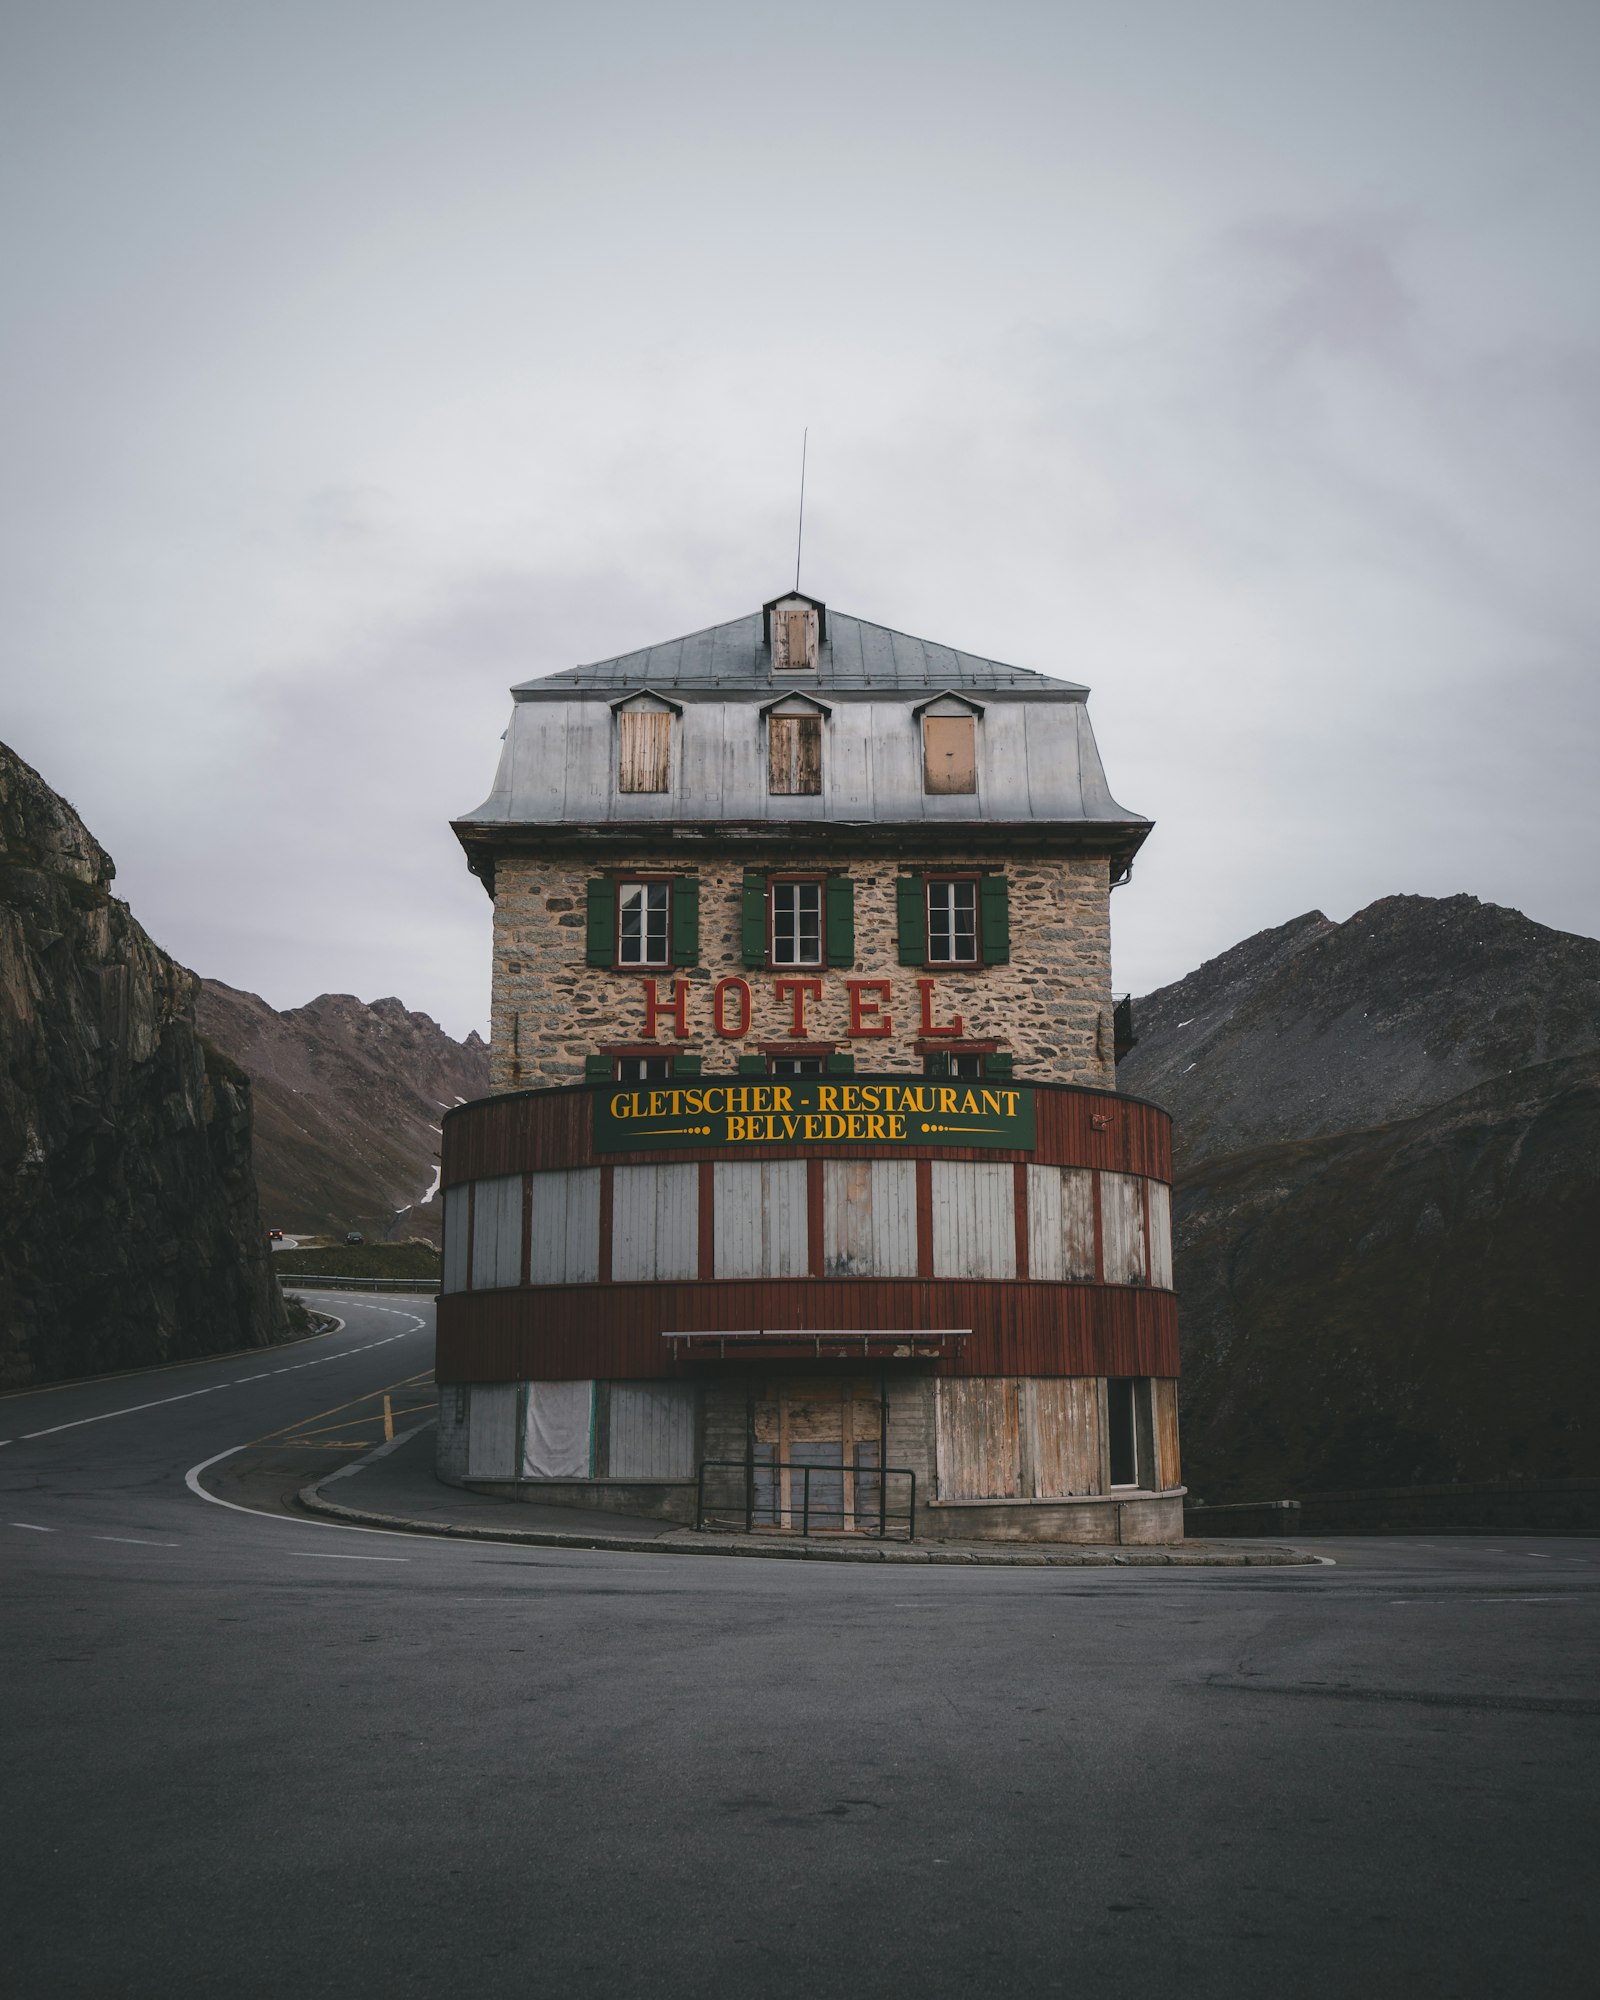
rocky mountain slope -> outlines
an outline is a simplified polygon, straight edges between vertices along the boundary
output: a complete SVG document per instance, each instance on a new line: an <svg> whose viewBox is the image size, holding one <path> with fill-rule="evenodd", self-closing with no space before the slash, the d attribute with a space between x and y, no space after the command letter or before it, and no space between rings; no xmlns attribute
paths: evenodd
<svg viewBox="0 0 1600 2000"><path fill-rule="evenodd" d="M289 1331L266 1251L251 1164L251 1093L244 1073L204 1043L194 1021L197 980L158 949L109 888L115 866L69 805L14 753L0 744L0 1388L268 1343Z"/></svg>
<svg viewBox="0 0 1600 2000"><path fill-rule="evenodd" d="M1186 1480L1212 1502L1374 1486L1573 1476L1592 1471L1600 1378L1600 1293L1590 1241L1600 1188L1600 946L1471 898L1394 897L1335 925L1317 912L1252 938L1136 1006L1141 1042L1120 1068L1119 1086L1167 1105L1176 1119L1175 1253L1183 1338Z"/></svg>
<svg viewBox="0 0 1600 2000"><path fill-rule="evenodd" d="M488 1090L487 1046L476 1033L457 1043L428 1017L389 997L368 1005L350 995L324 995L301 1007L279 1013L258 997L210 979L201 984L198 1015L206 1037L250 1074L255 1088L255 1161L267 1221L292 1233L358 1229L370 1239L416 1236L439 1242L441 1205L434 1193L442 1111Z"/></svg>

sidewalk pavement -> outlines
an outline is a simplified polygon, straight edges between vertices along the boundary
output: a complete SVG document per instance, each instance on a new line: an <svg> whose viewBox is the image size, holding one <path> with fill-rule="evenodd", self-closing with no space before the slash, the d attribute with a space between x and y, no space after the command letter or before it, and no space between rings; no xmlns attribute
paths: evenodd
<svg viewBox="0 0 1600 2000"><path fill-rule="evenodd" d="M1077 1567L1088 1566L1236 1567L1321 1565L1329 1560L1278 1542L1191 1542L1171 1546L968 1543L834 1538L696 1531L662 1521L502 1499L444 1485L433 1474L434 1426L429 1422L299 1490L298 1502L311 1513L350 1523L448 1537L577 1549L864 1563Z"/></svg>

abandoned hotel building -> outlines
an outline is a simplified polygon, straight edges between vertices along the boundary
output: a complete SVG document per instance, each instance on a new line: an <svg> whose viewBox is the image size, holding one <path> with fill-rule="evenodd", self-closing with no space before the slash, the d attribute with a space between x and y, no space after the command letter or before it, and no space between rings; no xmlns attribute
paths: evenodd
<svg viewBox="0 0 1600 2000"><path fill-rule="evenodd" d="M438 1312L439 1472L445 1480L562 1503L754 1530L906 1532L913 1510L918 1538L1153 1542L1182 1538L1167 1114L1115 1090L1119 1021L1110 990L1109 897L1151 827L1109 793L1086 709L1087 689L849 618L798 592L692 636L518 685L492 794L454 828L494 906L491 1095L450 1111L443 1124L444 1277Z"/></svg>

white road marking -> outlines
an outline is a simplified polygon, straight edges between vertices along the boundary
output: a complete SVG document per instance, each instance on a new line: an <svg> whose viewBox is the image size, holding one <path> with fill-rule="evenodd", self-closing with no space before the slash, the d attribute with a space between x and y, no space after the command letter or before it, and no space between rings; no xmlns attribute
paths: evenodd
<svg viewBox="0 0 1600 2000"><path fill-rule="evenodd" d="M176 1542L147 1540L142 1538L137 1538L106 1535L92 1537L98 1541L141 1546L164 1547L170 1548L181 1546Z"/></svg>
<svg viewBox="0 0 1600 2000"><path fill-rule="evenodd" d="M206 1388L103 1413L22 1435L24 1442L117 1417L199 1397L241 1385L237 1380L210 1385ZM359 1347L343 1350L277 1372L295 1372L340 1361L394 1342L426 1324L422 1319L415 1319L412 1327ZM252 1377L245 1380L259 1380L263 1377Z"/></svg>
<svg viewBox="0 0 1600 2000"><path fill-rule="evenodd" d="M415 1535L316 1518L305 1519L293 1518L229 1501L211 1493L199 1483L199 1475L221 1461L247 1448L243 1443L227 1449L191 1468L185 1476L185 1483L191 1492L214 1505L299 1528L314 1526L342 1532L378 1535L394 1538L417 1539Z"/></svg>
<svg viewBox="0 0 1600 2000"><path fill-rule="evenodd" d="M318 1551L295 1551L291 1553L314 1559L379 1561L393 1563L407 1563L410 1559L401 1557Z"/></svg>
<svg viewBox="0 0 1600 2000"><path fill-rule="evenodd" d="M56 1529L36 1524L17 1522L11 1522L9 1525L17 1529L33 1532L51 1533L57 1531Z"/></svg>

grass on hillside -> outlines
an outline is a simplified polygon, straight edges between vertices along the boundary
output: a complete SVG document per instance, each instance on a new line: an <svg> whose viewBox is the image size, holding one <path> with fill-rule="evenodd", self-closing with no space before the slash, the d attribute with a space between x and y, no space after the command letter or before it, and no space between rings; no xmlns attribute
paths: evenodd
<svg viewBox="0 0 1600 2000"><path fill-rule="evenodd" d="M411 1278L419 1279L440 1278L442 1265L439 1251L424 1242L275 1250L274 1259L275 1270L313 1276L390 1279Z"/></svg>

